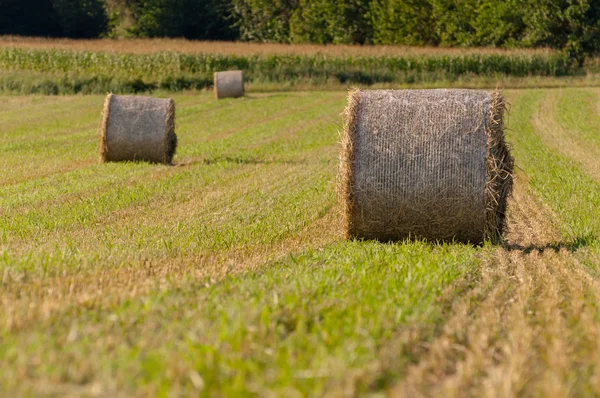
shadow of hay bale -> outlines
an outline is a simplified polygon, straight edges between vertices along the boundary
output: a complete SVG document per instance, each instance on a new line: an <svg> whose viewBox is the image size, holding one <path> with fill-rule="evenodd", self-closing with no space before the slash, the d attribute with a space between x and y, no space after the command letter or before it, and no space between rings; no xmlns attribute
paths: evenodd
<svg viewBox="0 0 600 398"><path fill-rule="evenodd" d="M219 156L217 157L204 159L203 163L208 165L222 163L232 163L246 165L259 165L282 164L305 164L305 161L293 160L264 159L255 157L243 156Z"/></svg>
<svg viewBox="0 0 600 398"><path fill-rule="evenodd" d="M503 246L506 250L520 252L524 254L528 254L533 252L537 252L541 254L545 252L555 252L557 253L564 250L570 253L574 253L580 249L588 247L597 244L598 240L598 237L592 234L587 234L589 235L578 236L569 241L556 242L552 242L544 244L533 244L529 245L511 244L504 244Z"/></svg>

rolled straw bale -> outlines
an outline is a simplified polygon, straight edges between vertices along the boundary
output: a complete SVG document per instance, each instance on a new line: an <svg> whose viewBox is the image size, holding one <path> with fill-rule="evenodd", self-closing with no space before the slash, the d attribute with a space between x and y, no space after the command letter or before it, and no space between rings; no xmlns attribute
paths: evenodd
<svg viewBox="0 0 600 398"><path fill-rule="evenodd" d="M101 130L102 142L101 155L103 161L145 161L170 164L177 146L177 138L175 134L175 102L171 99L163 99L139 96L122 96L109 94L105 100Z"/></svg>
<svg viewBox="0 0 600 398"><path fill-rule="evenodd" d="M504 140L503 115L506 106L504 97L498 92L438 89L434 90L353 90L349 94L342 137L342 149L338 180L338 195L342 206L347 237L386 241L417 237L445 241L453 240L478 244L487 239L495 243L501 241L504 228L507 199L512 189L513 159Z"/></svg>
<svg viewBox="0 0 600 398"><path fill-rule="evenodd" d="M236 71L214 72L214 90L217 99L228 98L235 98L244 96L245 92L244 88L243 73L242 71L236 70Z"/></svg>

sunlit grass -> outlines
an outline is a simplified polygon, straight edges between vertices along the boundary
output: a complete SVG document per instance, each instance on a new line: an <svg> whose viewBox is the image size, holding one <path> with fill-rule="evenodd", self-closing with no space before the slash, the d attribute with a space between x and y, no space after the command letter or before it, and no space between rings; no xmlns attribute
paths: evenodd
<svg viewBox="0 0 600 398"><path fill-rule="evenodd" d="M99 164L97 128L104 96L30 97L0 97L0 261L0 391L36 395L263 395L359 395L384 392L405 379L410 367L443 359L445 366L435 368L435 377L471 382L468 392L478 392L477 382L496 366L513 364L511 335L530 332L531 347L524 350L542 370L554 371L544 354L560 350L545 341L571 341L578 351L586 348L582 327L594 328L594 321L579 322L574 307L594 312L593 290L576 290L571 286L593 286L598 260L600 183L579 158L555 144L556 138L574 136L592 152L599 144L589 130L597 124L596 91L527 90L506 92L512 108L507 126L518 168L519 196L528 202L513 215L511 237L529 234L527 206L535 210L540 226L559 229L558 240L539 248L502 247L416 242L382 243L344 240L334 194L338 134L346 92L253 93L242 99L217 101L208 93L158 93L176 99L179 149L172 166L137 163ZM573 271L581 260L590 280L553 276L564 273L558 256L564 256ZM573 323L573 338L552 335L551 321L559 318ZM588 391L590 378L575 368L578 380L574 391ZM542 105L556 106L556 116L540 122ZM541 298L551 299L558 316L545 314ZM573 296L589 294L589 304L556 293L561 289ZM524 368L524 377L536 378L540 368ZM544 276L544 288L536 289L536 274ZM542 382L527 391L544 391ZM420 381L428 382L433 375L422 374ZM465 369L476 369L475 376L465 375ZM476 370L489 361L494 365Z"/></svg>

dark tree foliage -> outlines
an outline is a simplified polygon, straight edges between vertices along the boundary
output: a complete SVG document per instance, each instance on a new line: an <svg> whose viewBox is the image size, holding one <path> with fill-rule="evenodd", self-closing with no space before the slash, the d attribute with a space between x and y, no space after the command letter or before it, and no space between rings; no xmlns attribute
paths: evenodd
<svg viewBox="0 0 600 398"><path fill-rule="evenodd" d="M62 35L75 38L93 38L98 37L106 32L108 20L104 4L102 0L53 0L54 10L56 14Z"/></svg>
<svg viewBox="0 0 600 398"><path fill-rule="evenodd" d="M133 0L130 5L135 24L129 31L135 36L144 37L183 37L191 39L235 39L237 35L235 30L231 27L232 23L228 19L228 15L231 5L225 0Z"/></svg>
<svg viewBox="0 0 600 398"><path fill-rule="evenodd" d="M0 0L0 34L8 34L30 36L49 36L58 37L62 36L80 38L98 37L107 29L107 20L103 0Z"/></svg>
<svg viewBox="0 0 600 398"><path fill-rule="evenodd" d="M53 7L52 0L0 0L0 34L22 35L25 36L57 36L61 34L56 18Z"/></svg>

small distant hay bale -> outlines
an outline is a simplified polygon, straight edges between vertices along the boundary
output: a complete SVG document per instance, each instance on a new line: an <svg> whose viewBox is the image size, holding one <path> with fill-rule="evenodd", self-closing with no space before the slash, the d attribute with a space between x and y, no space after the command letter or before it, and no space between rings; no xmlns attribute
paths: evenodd
<svg viewBox="0 0 600 398"><path fill-rule="evenodd" d="M175 132L175 102L171 99L163 99L140 96L124 96L109 94L105 100L101 130L102 141L101 154L103 162L118 161L143 161L170 164L175 153L177 145L177 138Z"/></svg>
<svg viewBox="0 0 600 398"><path fill-rule="evenodd" d="M354 90L349 93L342 139L341 161L338 176L338 197L342 207L347 237L386 241L410 238L423 238L435 241L457 241L479 244L486 240L496 243L501 242L504 228L507 199L512 190L513 159L506 145L503 128L503 119L506 103L501 93L470 90L439 90Z"/></svg>
<svg viewBox="0 0 600 398"><path fill-rule="evenodd" d="M214 88L216 99L229 98L234 98L241 97L245 95L243 75L243 71L235 70L237 71L214 72Z"/></svg>

